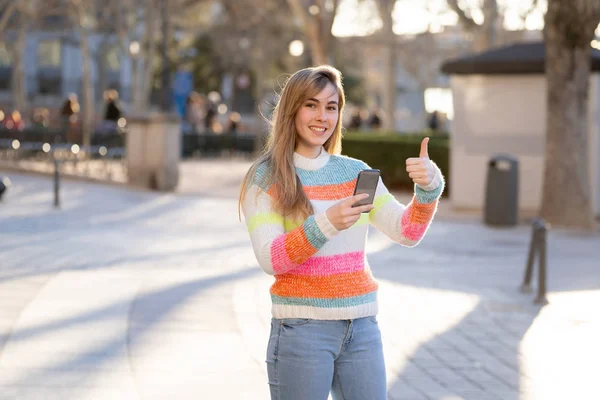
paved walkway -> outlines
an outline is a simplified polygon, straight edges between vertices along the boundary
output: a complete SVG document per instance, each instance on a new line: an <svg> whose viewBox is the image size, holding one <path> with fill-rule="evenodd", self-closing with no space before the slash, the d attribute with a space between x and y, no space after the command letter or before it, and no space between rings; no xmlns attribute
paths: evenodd
<svg viewBox="0 0 600 400"><path fill-rule="evenodd" d="M52 183L49 178L8 172L13 184L0 206L0 399L268 399L264 357L269 325L269 278L257 267L244 225L236 217L236 174L245 169L241 162L213 161L188 166L179 194L163 194L77 181L63 181L61 209L52 209ZM600 328L600 267L596 257L600 234L585 236L563 230L549 233L549 305L541 309L532 303L534 294L519 294L530 233L528 225L507 229L488 229L475 218L444 212L444 204L425 240L415 249L401 248L373 229L369 238L369 258L380 285L381 311L379 317L386 355L389 398L398 400L519 399L599 399L600 389L597 383ZM207 174L218 180L207 181Z"/></svg>

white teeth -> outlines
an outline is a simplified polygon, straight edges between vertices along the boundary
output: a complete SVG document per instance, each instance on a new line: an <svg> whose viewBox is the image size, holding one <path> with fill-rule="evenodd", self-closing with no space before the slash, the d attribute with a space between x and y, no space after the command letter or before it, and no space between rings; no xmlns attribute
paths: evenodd
<svg viewBox="0 0 600 400"><path fill-rule="evenodd" d="M309 127L311 130L319 132L323 132L327 129L323 128Z"/></svg>

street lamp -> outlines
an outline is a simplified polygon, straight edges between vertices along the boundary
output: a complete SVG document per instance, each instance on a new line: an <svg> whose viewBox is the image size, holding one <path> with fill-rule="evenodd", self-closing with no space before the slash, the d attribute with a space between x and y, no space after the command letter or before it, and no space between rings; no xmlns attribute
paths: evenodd
<svg viewBox="0 0 600 400"><path fill-rule="evenodd" d="M140 44L137 40L132 40L129 45L129 51L132 59L132 63L131 92L130 101L133 105L134 108L137 112L137 97L139 96L138 91L138 81L139 83L138 74L138 57L140 50Z"/></svg>

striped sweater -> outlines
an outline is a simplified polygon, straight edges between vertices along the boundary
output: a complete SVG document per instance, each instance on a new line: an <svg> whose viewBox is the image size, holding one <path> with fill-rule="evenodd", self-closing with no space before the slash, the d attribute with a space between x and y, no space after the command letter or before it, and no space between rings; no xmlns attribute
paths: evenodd
<svg viewBox="0 0 600 400"><path fill-rule="evenodd" d="M432 221L444 184L441 172L435 165L435 178L426 188L415 184L415 193L411 202L406 206L399 203L388 191L380 178L374 201L374 209L369 213L364 213L351 228L338 232L327 218L325 211L340 200L352 196L359 171L370 168L364 162L344 156L329 155L324 149L316 159L306 158L294 153L294 163L303 188L314 208L314 214L303 221L290 220L276 213L273 207L273 188L265 184L264 176L270 172L265 164L259 167L242 205L243 212L258 263L265 272L276 277L270 289L272 301L272 316L276 318L300 318L336 320L360 318L377 314L377 281L373 278L365 253L368 227L370 223L400 245L412 247L419 243Z"/></svg>

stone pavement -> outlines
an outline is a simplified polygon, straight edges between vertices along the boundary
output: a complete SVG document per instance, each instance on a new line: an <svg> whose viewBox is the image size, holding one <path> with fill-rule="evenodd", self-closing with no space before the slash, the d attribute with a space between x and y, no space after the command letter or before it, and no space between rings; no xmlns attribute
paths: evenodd
<svg viewBox="0 0 600 400"><path fill-rule="evenodd" d="M237 184L248 163L219 160L184 164L180 192L164 194L78 181L63 181L61 209L52 209L52 181L46 177L7 172L13 183L0 205L0 399L268 399L264 357L270 317L268 290L271 280L256 264L244 224L237 221ZM381 312L378 317L385 348L389 398L412 400L504 399L508 400L599 399L600 391L597 375L600 358L600 316L600 263L596 257L600 234L588 236L556 229L549 234L549 305L541 308L532 303L534 295L519 293L531 229L526 225L505 229L483 227L476 216L453 214L444 203L424 241L412 250L394 244L374 229L369 234L369 260L380 285Z"/></svg>

